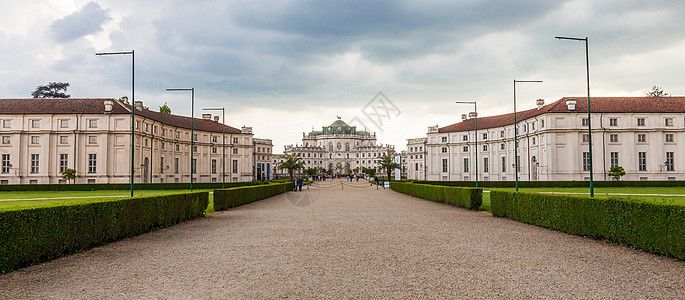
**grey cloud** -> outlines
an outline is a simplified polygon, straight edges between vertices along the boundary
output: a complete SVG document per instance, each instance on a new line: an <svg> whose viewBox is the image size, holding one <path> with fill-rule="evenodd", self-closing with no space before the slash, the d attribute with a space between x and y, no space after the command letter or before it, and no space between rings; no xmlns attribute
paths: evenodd
<svg viewBox="0 0 685 300"><path fill-rule="evenodd" d="M97 2L89 2L80 10L59 20L54 21L50 28L56 41L64 43L77 39L84 36L98 32L102 30L102 25L107 21L111 19L107 11L103 10Z"/></svg>

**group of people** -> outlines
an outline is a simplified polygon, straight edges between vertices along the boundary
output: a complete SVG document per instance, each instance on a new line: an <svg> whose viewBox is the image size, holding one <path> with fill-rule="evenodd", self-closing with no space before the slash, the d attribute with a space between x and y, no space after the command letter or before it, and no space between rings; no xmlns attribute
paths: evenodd
<svg viewBox="0 0 685 300"><path fill-rule="evenodd" d="M359 177L356 175L348 175L347 177L347 181L351 182L355 180L358 182L359 181Z"/></svg>
<svg viewBox="0 0 685 300"><path fill-rule="evenodd" d="M304 179L301 177L293 181L294 183L294 187L293 191L302 191L302 187L304 182Z"/></svg>

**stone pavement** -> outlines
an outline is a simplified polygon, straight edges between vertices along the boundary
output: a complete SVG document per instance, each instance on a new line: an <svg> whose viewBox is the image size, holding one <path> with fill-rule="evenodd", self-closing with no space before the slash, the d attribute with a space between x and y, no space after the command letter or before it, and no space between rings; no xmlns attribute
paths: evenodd
<svg viewBox="0 0 685 300"><path fill-rule="evenodd" d="M413 197L355 182L342 188L338 182L325 181L308 191L292 192L174 226L65 257L0 276L0 299L56 298L64 299L123 298L213 298L234 299L257 298L515 298L640 298L685 299L685 262L632 249L627 247L567 234Z"/></svg>

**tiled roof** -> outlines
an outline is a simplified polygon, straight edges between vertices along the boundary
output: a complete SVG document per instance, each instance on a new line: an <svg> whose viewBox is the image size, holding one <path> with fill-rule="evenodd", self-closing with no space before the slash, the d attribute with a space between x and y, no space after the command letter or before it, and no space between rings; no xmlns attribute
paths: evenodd
<svg viewBox="0 0 685 300"><path fill-rule="evenodd" d="M28 99L0 99L0 114L104 114L104 102L110 100L114 102L111 114L130 114L130 105L124 104L114 99L91 99L69 98L61 99L39 98L30 98ZM190 129L191 125L191 118L189 117L161 113L148 110L136 110L136 114L159 122L164 124L181 128ZM239 129L210 120L201 119L195 118L194 124L194 128L201 131L222 132L222 126L225 133L241 133Z"/></svg>
<svg viewBox="0 0 685 300"><path fill-rule="evenodd" d="M647 97L591 97L591 103L592 113L685 113L685 97L663 97L659 98ZM531 118L547 113L569 113L566 103L567 100L576 100L576 105L574 113L583 112L587 112L587 97L565 97L538 109L536 108L517 112L516 117L519 122L523 120ZM514 124L514 112L507 114L478 118L478 129L486 129L500 127ZM442 133L466 131L475 129L474 118L440 128L438 132Z"/></svg>
<svg viewBox="0 0 685 300"><path fill-rule="evenodd" d="M28 99L0 99L0 114L90 114L104 114L104 102L108 100L117 101L114 99L85 99L67 98L63 99L45 98L30 98ZM117 114L122 113L131 113L127 109L121 106L113 105L113 113Z"/></svg>

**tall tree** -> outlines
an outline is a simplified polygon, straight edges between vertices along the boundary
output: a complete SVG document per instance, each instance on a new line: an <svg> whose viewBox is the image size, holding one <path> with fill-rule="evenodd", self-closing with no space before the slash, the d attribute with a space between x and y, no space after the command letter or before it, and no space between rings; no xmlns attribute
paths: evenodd
<svg viewBox="0 0 685 300"><path fill-rule="evenodd" d="M159 111L160 113L171 114L171 110L169 106L168 106L166 102L165 103L164 105L159 107Z"/></svg>
<svg viewBox="0 0 685 300"><path fill-rule="evenodd" d="M289 154L291 155L286 155L285 160L285 161L281 163L278 167L278 169L282 170L283 169L287 169L289 173L291 181L292 180L294 179L294 172L295 170L304 168L304 163L299 155Z"/></svg>
<svg viewBox="0 0 685 300"><path fill-rule="evenodd" d="M646 93L646 97L669 97L670 95L670 94L665 92L664 90L659 87L655 85L654 85L651 90Z"/></svg>
<svg viewBox="0 0 685 300"><path fill-rule="evenodd" d="M68 98L71 96L65 93L70 84L69 83L55 82L49 82L48 85L44 85L38 86L36 88L32 93L33 98Z"/></svg>
<svg viewBox="0 0 685 300"><path fill-rule="evenodd" d="M400 167L400 165L394 162L394 155L383 154L381 158L380 163L381 169L383 169L387 172L388 178L389 181L391 178L392 171L395 169Z"/></svg>

